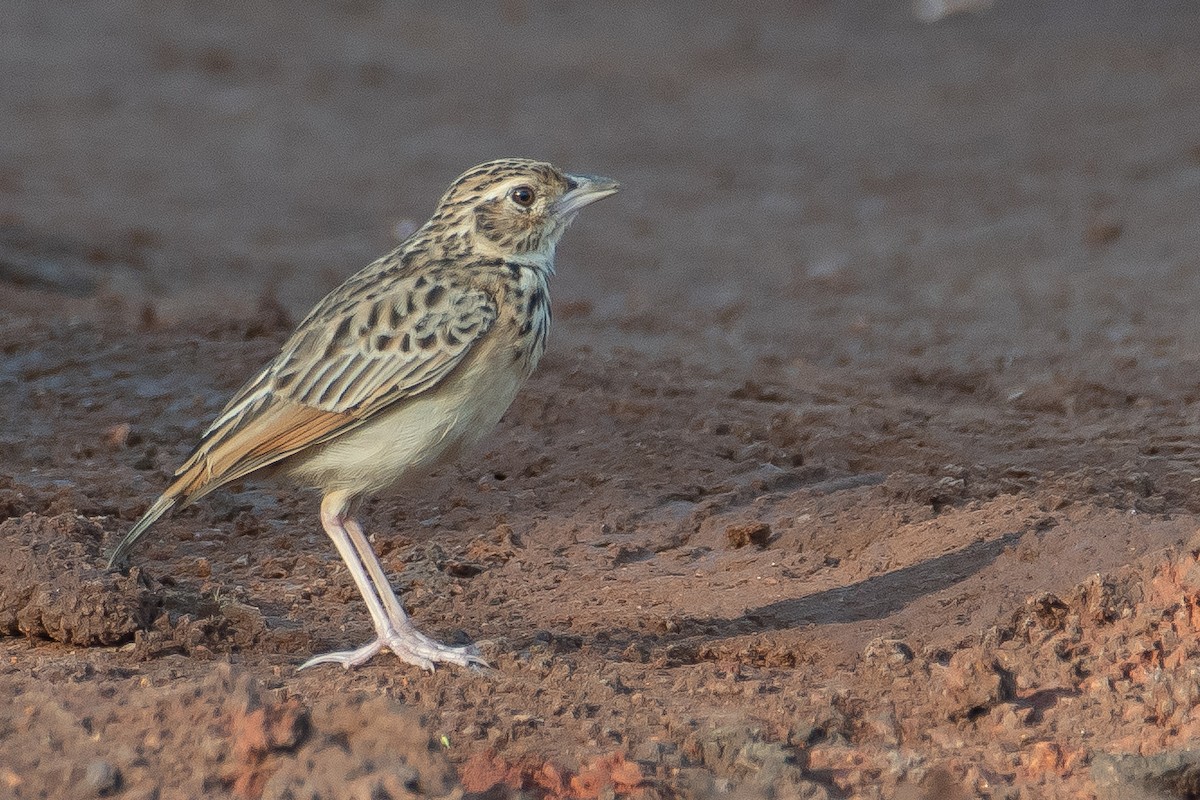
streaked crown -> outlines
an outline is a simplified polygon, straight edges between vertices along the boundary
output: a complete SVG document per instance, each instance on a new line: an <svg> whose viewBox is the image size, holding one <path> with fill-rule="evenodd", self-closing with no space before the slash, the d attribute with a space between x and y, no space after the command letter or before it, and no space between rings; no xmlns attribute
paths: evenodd
<svg viewBox="0 0 1200 800"><path fill-rule="evenodd" d="M425 233L435 239L450 237L456 240L467 239L475 251L490 251L500 257L537 258L552 259L555 245L580 208L618 191L617 182L595 176L567 174L549 163L525 159L500 159L475 166L458 177L442 197Z"/></svg>

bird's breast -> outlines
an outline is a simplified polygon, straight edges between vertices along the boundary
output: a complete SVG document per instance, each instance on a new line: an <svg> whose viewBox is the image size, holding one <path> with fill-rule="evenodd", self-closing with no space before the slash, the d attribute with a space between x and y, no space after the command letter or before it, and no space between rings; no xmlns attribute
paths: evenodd
<svg viewBox="0 0 1200 800"><path fill-rule="evenodd" d="M376 412L362 424L317 449L309 456L297 460L289 471L294 479L327 491L338 489L363 494L376 493L415 474L425 474L443 463L455 459L494 428L536 366L545 349L550 320L549 296L544 272L528 267L506 270L504 291L498 296L499 314L491 329L473 343L470 350L452 372L433 387Z"/></svg>
<svg viewBox="0 0 1200 800"><path fill-rule="evenodd" d="M336 489L353 491L357 494L374 494L411 477L418 477L456 458L490 432L506 411L531 371L524 361L511 358L511 337L490 335L477 344L456 370L434 388L382 410L358 427L324 445L290 469L293 479L329 492Z"/></svg>

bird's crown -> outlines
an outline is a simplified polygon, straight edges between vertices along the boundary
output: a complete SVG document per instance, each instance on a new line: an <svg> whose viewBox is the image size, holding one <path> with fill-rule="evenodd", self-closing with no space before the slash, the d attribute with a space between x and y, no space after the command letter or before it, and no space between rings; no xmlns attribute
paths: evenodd
<svg viewBox="0 0 1200 800"><path fill-rule="evenodd" d="M436 242L449 240L470 246L475 252L506 258L552 262L555 245L580 208L618 191L617 182L595 176L569 174L546 162L514 158L490 161L467 170L454 181L443 196L424 233Z"/></svg>

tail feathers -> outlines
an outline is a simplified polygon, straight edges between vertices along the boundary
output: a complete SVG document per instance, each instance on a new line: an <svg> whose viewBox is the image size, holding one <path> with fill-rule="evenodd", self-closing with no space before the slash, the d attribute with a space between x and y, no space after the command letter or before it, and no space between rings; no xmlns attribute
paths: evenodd
<svg viewBox="0 0 1200 800"><path fill-rule="evenodd" d="M176 473L171 483L118 544L108 560L108 568L112 569L123 565L126 554L157 520L172 510L185 507L232 480L245 475L245 471L222 475L214 480L207 445L203 441L190 458Z"/></svg>
<svg viewBox="0 0 1200 800"><path fill-rule="evenodd" d="M158 498L124 537L112 553L108 562L108 568L113 569L122 565L128 552L150 527L157 520L176 506L182 499L181 495L168 491Z"/></svg>

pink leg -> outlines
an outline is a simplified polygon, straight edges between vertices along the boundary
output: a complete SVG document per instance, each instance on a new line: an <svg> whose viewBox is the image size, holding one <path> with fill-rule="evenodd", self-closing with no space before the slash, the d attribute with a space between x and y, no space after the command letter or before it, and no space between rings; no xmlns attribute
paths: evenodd
<svg viewBox="0 0 1200 800"><path fill-rule="evenodd" d="M359 556L369 573L377 592L391 622L398 627L411 624L385 573L361 527L357 520L351 518L345 520L345 528Z"/></svg>
<svg viewBox="0 0 1200 800"><path fill-rule="evenodd" d="M322 524L346 565L370 612L377 636L376 640L355 650L331 653L313 657L301 665L300 669L324 663L340 663L347 669L365 662L386 646L403 661L431 671L437 663L453 663L462 666L487 666L470 647L449 647L428 638L415 629L387 580L383 569L358 523L348 517L353 501L344 492L333 492L323 499L321 509Z"/></svg>

